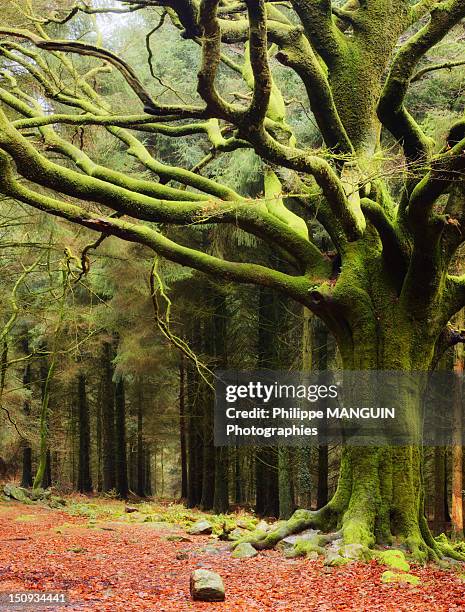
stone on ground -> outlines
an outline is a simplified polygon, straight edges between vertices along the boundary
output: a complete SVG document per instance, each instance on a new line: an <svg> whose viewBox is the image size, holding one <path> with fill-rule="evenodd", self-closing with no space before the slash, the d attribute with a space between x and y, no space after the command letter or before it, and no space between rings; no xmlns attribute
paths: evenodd
<svg viewBox="0 0 465 612"><path fill-rule="evenodd" d="M328 549L325 553L324 565L331 567L336 567L344 565L351 562L351 559L346 558L341 556L337 550L333 549Z"/></svg>
<svg viewBox="0 0 465 612"><path fill-rule="evenodd" d="M382 551L376 553L376 558L378 562L394 569L403 571L408 572L410 569L410 564L406 561L404 553L402 551L395 549L389 549Z"/></svg>
<svg viewBox="0 0 465 612"><path fill-rule="evenodd" d="M190 592L193 599L199 601L207 601L209 602L224 601L225 597L225 591L222 578L216 573L208 570L198 569L191 574L190 581Z"/></svg>
<svg viewBox="0 0 465 612"><path fill-rule="evenodd" d="M266 532L268 531L273 527L265 521L263 520L262 520L255 526L255 530L261 531L265 531Z"/></svg>
<svg viewBox="0 0 465 612"><path fill-rule="evenodd" d="M308 541L318 543L318 530L308 529L303 531L296 535L291 535L284 538L277 544L276 548L284 552L293 549L296 544L300 542Z"/></svg>
<svg viewBox="0 0 465 612"><path fill-rule="evenodd" d="M6 483L3 490L6 496L26 504L32 503L30 498L28 490L22 487L17 486L10 483Z"/></svg>
<svg viewBox="0 0 465 612"><path fill-rule="evenodd" d="M339 548L339 554L343 557L347 559L354 560L367 561L371 559L371 554L368 548L361 544L354 543L345 545Z"/></svg>
<svg viewBox="0 0 465 612"><path fill-rule="evenodd" d="M189 528L188 533L191 535L206 535L211 534L213 530L213 526L209 521L205 520L200 520L196 522Z"/></svg>
<svg viewBox="0 0 465 612"><path fill-rule="evenodd" d="M232 554L232 558L251 558L257 556L258 552L250 543L244 543L239 544L234 550Z"/></svg>

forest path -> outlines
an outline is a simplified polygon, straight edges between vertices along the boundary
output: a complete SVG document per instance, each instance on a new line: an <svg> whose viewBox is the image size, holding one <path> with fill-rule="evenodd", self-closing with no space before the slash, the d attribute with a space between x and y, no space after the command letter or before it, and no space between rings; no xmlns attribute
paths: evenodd
<svg viewBox="0 0 465 612"><path fill-rule="evenodd" d="M420 577L421 586L381 584L380 578L384 568L374 562L369 564L353 563L344 567L325 568L320 561L285 559L278 551L267 551L252 559L233 559L223 543L213 541L207 536L190 536L187 542L166 540L167 536L186 534L179 528L158 523L131 524L117 521L98 521L90 526L87 518L71 516L65 512L34 506L1 502L0 510L0 593L24 591L52 591L66 593L70 602L67 606L27 608L35 611L69 611L128 612L145 610L171 612L190 610L216 612L252 612L257 611L298 612L370 612L431 611L442 612L465 609L465 583L456 572L439 570L431 565L425 568L412 567L412 573ZM201 603L192 601L189 594L189 574L196 568L212 569L222 575L226 589L226 601L222 603ZM199 551L206 546L219 548L215 553ZM1 612L14 609L0 604Z"/></svg>

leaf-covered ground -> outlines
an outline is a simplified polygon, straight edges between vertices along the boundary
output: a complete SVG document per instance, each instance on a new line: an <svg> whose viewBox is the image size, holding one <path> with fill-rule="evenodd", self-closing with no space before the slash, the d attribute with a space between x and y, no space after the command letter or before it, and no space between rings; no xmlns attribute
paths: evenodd
<svg viewBox="0 0 465 612"><path fill-rule="evenodd" d="M411 572L421 578L421 586L381 585L380 576L385 569L374 562L367 564L354 563L338 568L325 568L320 561L286 559L277 551L266 552L253 559L232 559L225 545L206 536L188 536L190 541L172 541L165 539L171 535L186 535L181 526L190 516L176 507L163 516L140 513L124 514L122 506L105 506L90 506L83 503L72 504L65 512L15 503L0 503L0 592L29 591L57 591L66 593L70 601L69 605L52 610L113 612L149 610L171 612L186 610L217 612L289 611L324 612L342 611L367 612L431 611L442 612L465 609L465 584L457 567L454 571L442 571L431 565L425 568L413 566ZM222 603L200 603L192 601L189 594L189 575L196 568L212 569L222 575L226 589L226 601ZM34 611L53 609L35 607ZM199 550L207 546L207 552Z"/></svg>

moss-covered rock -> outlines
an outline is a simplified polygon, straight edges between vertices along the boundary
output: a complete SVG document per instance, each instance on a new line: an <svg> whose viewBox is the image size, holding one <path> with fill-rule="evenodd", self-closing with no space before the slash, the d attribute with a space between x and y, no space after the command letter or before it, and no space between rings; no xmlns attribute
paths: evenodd
<svg viewBox="0 0 465 612"><path fill-rule="evenodd" d="M339 548L339 554L343 557L350 560L369 561L372 557L372 551L364 545L354 543L350 544L344 545Z"/></svg>
<svg viewBox="0 0 465 612"><path fill-rule="evenodd" d="M284 553L287 558L293 558L297 557L306 556L307 558L316 559L319 554L323 554L324 550L319 544L319 540L316 535L313 539L309 540L307 539L297 540L291 549L285 550L284 549Z"/></svg>
<svg viewBox="0 0 465 612"><path fill-rule="evenodd" d="M244 518L237 520L236 526L239 528L251 531L255 530L256 519L250 518Z"/></svg>
<svg viewBox="0 0 465 612"><path fill-rule="evenodd" d="M184 536L175 534L172 534L167 536L164 538L168 541L181 542L191 542L192 540Z"/></svg>
<svg viewBox="0 0 465 612"><path fill-rule="evenodd" d="M26 504L31 504L32 502L30 498L29 491L25 488L14 485L14 484L9 483L4 486L4 494L8 497L16 500Z"/></svg>
<svg viewBox="0 0 465 612"><path fill-rule="evenodd" d="M227 539L230 541L236 541L243 537L244 535L244 530L239 528L236 528L227 534Z"/></svg>
<svg viewBox="0 0 465 612"><path fill-rule="evenodd" d="M338 551L332 549L328 549L325 554L324 564L325 566L334 567L342 566L352 562L352 560L341 556Z"/></svg>
<svg viewBox="0 0 465 612"><path fill-rule="evenodd" d="M308 558L315 558L319 555L325 552L323 546L326 542L326 538L316 530L312 530L308 529L299 536L291 536L283 540L293 544L292 548L284 548L283 551L286 557L290 558L302 556L306 556Z"/></svg>
<svg viewBox="0 0 465 612"><path fill-rule="evenodd" d="M421 582L420 578L411 574L407 573L399 573L388 570L382 573L381 579L382 583L386 584L393 583L401 583L410 584L417 587Z"/></svg>
<svg viewBox="0 0 465 612"><path fill-rule="evenodd" d="M388 549L389 550L380 551L375 553L375 557L378 561L380 563L394 569L406 572L410 571L410 564L406 561L404 553L400 550Z"/></svg>
<svg viewBox="0 0 465 612"><path fill-rule="evenodd" d="M270 531L269 530L273 527L265 521L263 520L262 520L255 526L254 530L264 532Z"/></svg>
<svg viewBox="0 0 465 612"><path fill-rule="evenodd" d="M190 581L190 592L193 599L200 601L208 601L212 602L217 601L224 601L225 597L225 590L222 578L216 573L208 570L198 569L191 574Z"/></svg>
<svg viewBox="0 0 465 612"><path fill-rule="evenodd" d="M199 520L192 525L188 530L189 535L207 535L211 534L213 530L213 526L209 521L205 520Z"/></svg>
<svg viewBox="0 0 465 612"><path fill-rule="evenodd" d="M256 549L249 543L244 542L238 545L234 550L232 554L232 558L251 558L256 557L258 553Z"/></svg>

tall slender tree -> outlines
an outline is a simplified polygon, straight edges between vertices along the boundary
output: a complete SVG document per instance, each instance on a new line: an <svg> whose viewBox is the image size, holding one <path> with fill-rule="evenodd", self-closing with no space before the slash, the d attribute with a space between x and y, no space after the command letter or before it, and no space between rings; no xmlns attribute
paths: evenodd
<svg viewBox="0 0 465 612"><path fill-rule="evenodd" d="M126 407L125 384L124 379L120 376L115 385L115 443L116 483L116 490L121 498L126 499L129 493L127 469L126 427Z"/></svg>
<svg viewBox="0 0 465 612"><path fill-rule="evenodd" d="M91 454L90 423L86 389L86 379L84 373L78 374L77 389L77 399L78 409L77 411L79 438L78 469L78 478L77 487L80 492L84 493L93 492L90 462Z"/></svg>

